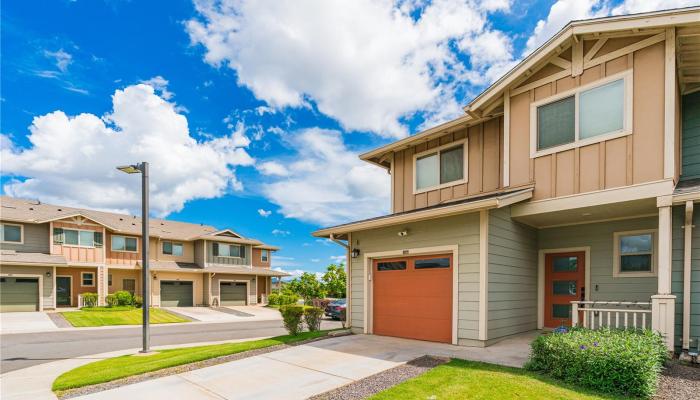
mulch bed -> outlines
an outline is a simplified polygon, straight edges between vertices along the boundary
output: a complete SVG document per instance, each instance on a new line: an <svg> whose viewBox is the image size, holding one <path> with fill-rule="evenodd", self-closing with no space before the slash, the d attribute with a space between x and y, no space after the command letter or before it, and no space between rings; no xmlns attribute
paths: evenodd
<svg viewBox="0 0 700 400"><path fill-rule="evenodd" d="M112 389L118 387L137 383L166 376L178 374L198 369L251 357L309 343L340 336L341 334L329 335L326 336L302 341L292 344L283 344L229 355L177 366L146 373L99 384L72 389L69 389L56 394L59 399L67 399Z"/></svg>
<svg viewBox="0 0 700 400"><path fill-rule="evenodd" d="M310 400L352 400L363 399L410 379L418 376L426 372L435 367L450 361L450 359L445 357L423 356L407 363L359 380L333 390L311 397Z"/></svg>
<svg viewBox="0 0 700 400"><path fill-rule="evenodd" d="M700 399L700 368L693 366L683 365L676 361L670 361L660 377L658 390L654 400L682 400Z"/></svg>

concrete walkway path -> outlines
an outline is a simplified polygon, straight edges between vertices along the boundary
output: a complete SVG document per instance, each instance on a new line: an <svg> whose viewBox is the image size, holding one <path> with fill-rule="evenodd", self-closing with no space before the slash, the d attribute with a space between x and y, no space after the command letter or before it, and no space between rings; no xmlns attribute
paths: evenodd
<svg viewBox="0 0 700 400"><path fill-rule="evenodd" d="M33 311L35 312L10 312L0 313L0 334L22 333L40 331L44 332L51 331L56 331L61 329L54 323L47 313Z"/></svg>

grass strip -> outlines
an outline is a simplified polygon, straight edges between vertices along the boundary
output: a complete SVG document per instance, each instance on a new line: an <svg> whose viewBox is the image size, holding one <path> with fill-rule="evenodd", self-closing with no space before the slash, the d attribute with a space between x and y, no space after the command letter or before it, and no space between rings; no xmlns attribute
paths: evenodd
<svg viewBox="0 0 700 400"><path fill-rule="evenodd" d="M314 332L303 332L295 336L287 335L259 340L243 342L181 348L158 351L151 355L128 355L101 360L84 365L69 371L59 376L52 385L52 390L56 392L113 381L119 379L186 364L272 346L294 343L326 336L331 331L318 331Z"/></svg>
<svg viewBox="0 0 700 400"><path fill-rule="evenodd" d="M121 307L105 308L86 308L76 311L62 312L61 314L73 327L92 327L122 325L138 325L142 323L142 309L138 308ZM190 322L190 320L169 312L161 308L151 308L149 320L151 324L160 324Z"/></svg>

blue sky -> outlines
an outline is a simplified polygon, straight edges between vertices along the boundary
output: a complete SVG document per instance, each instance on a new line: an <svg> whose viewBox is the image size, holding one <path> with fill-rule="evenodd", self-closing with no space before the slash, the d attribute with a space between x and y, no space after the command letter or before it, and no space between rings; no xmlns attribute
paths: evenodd
<svg viewBox="0 0 700 400"><path fill-rule="evenodd" d="M357 154L459 115L461 106L570 20L696 4L700 1L578 0L543 1L463 0L379 2L243 1L26 1L1 3L1 85L0 113L2 193L70 205L128 212L138 211L138 179L115 173L113 166L147 159L153 166L152 202L155 216L225 227L283 248L273 259L275 266L288 270L320 271L344 252L339 246L310 237L317 228L387 213L389 192L387 172L358 161Z"/></svg>

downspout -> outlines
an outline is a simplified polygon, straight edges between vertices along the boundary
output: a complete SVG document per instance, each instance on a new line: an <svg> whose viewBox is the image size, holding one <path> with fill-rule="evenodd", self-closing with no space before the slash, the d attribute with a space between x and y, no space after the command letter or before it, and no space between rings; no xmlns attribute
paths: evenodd
<svg viewBox="0 0 700 400"><path fill-rule="evenodd" d="M693 211L694 205L693 201L686 201L685 208L684 243L683 276L683 310L682 333L682 355L687 357L690 344L690 322L691 292L691 271L692 241L693 215Z"/></svg>

